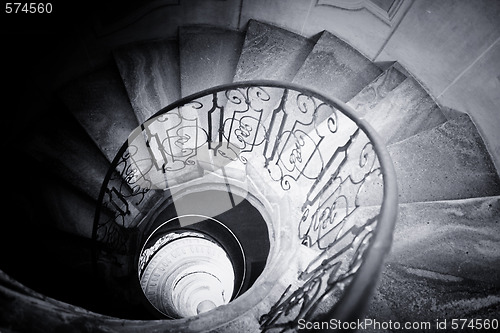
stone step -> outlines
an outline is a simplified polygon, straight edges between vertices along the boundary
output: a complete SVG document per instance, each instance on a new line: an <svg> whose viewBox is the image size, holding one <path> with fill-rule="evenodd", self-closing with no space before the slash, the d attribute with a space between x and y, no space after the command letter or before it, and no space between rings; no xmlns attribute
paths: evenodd
<svg viewBox="0 0 500 333"><path fill-rule="evenodd" d="M431 129L442 124L447 120L436 104L432 99L424 90L417 81L412 78L406 78L404 81L390 92L373 107L364 117L364 118L382 137L388 145L401 141L423 131Z"/></svg>
<svg viewBox="0 0 500 333"><path fill-rule="evenodd" d="M33 134L33 139L25 147L26 151L55 175L65 180L69 183L95 200L98 198L102 183L110 166L110 163L84 130L71 115L69 115L67 110L54 110L54 114L48 115L40 125L36 133Z"/></svg>
<svg viewBox="0 0 500 333"><path fill-rule="evenodd" d="M391 251L386 261L390 264L398 264L417 269L435 272L460 278L486 282L500 287L500 196L494 196L462 200L443 201L403 204L399 206L399 216L393 236L393 243Z"/></svg>
<svg viewBox="0 0 500 333"><path fill-rule="evenodd" d="M116 332L120 329L106 328L102 326L110 317L102 315L68 303L50 297L40 293L20 283L2 271L0 271L0 307L3 309L18 309L15 311L2 311L0 314L0 324L2 328L2 332L9 332L10 328L14 332L44 332L53 331L55 326L67 331L77 329L82 326L81 322L83 319L86 323L85 326L92 327L91 330L98 332ZM123 320L118 320L123 330L130 332L137 331L137 329L130 330L122 326L127 322ZM87 285L81 287L81 289L87 288L90 283L94 286L93 281L88 281ZM43 322L37 323L37 318L44 318ZM6 325L8 330L3 330Z"/></svg>
<svg viewBox="0 0 500 333"><path fill-rule="evenodd" d="M448 121L438 127L423 132L388 147L389 152L392 158L398 179L399 199L400 203L427 201L461 199L496 195L500 194L500 180L489 154L479 133L467 114Z"/></svg>
<svg viewBox="0 0 500 333"><path fill-rule="evenodd" d="M100 149L109 161L112 161L119 149L127 139L130 132L139 125L129 101L125 88L118 72L115 66L109 66L105 68L72 82L59 93L59 97Z"/></svg>
<svg viewBox="0 0 500 333"><path fill-rule="evenodd" d="M173 40L157 40L132 44L114 51L114 57L117 64L131 103L139 123L143 123L147 119L162 108L179 99L180 93L179 54L177 41Z"/></svg>
<svg viewBox="0 0 500 333"><path fill-rule="evenodd" d="M402 73L393 66L391 66L373 81L364 88L355 96L350 100L347 104L356 110L359 117L363 117L368 113L383 99L394 89L408 77Z"/></svg>
<svg viewBox="0 0 500 333"><path fill-rule="evenodd" d="M25 150L58 180L63 180L72 186L71 191L81 192L86 195L92 200L97 201L100 193L103 182L107 174L111 164L80 125L63 106L59 104L60 110L54 105L54 113L47 116L37 129L32 138L26 145ZM126 216L128 220L140 215L141 207L133 202L134 198L131 194L135 189L127 185L116 172L110 180L108 188L118 189L128 202L121 200L113 200L116 208L130 211ZM88 220L84 220L83 224L78 226L78 230L88 234L89 230ZM67 194L69 201L71 196ZM81 195L76 193L72 196Z"/></svg>
<svg viewBox="0 0 500 333"><path fill-rule="evenodd" d="M60 181L45 181L41 190L42 198L48 210L54 224L55 228L63 232L90 239L92 238L92 233L95 213L97 202L68 184Z"/></svg>
<svg viewBox="0 0 500 333"><path fill-rule="evenodd" d="M261 79L291 81L307 56L311 50L314 43L310 40L304 37L286 30L267 24L253 20L249 20L248 26L243 47L238 63L233 81L237 81Z"/></svg>
<svg viewBox="0 0 500 333"><path fill-rule="evenodd" d="M186 96L215 86L232 82L243 44L244 36L242 32L209 26L188 26L179 28L179 34L180 70L181 90L181 95Z"/></svg>
<svg viewBox="0 0 500 333"><path fill-rule="evenodd" d="M452 331L451 323L453 319L469 319L481 318L483 321L497 319L500 308L500 293L498 287L484 282L479 282L424 270L416 269L396 264L388 264L382 274L379 285L371 301L365 317L373 321L389 323L389 319L392 323L399 322L402 326L406 323L426 323L427 327L422 326L414 330L419 332ZM378 326L364 327L369 332L393 332L402 330L381 330ZM446 321L448 326L437 328L436 320L440 322Z"/></svg>
<svg viewBox="0 0 500 333"><path fill-rule="evenodd" d="M295 83L312 88L326 95L335 97L345 102L350 100L366 86L380 75L382 71L368 59L348 44L326 31L324 31L298 72L293 81Z"/></svg>

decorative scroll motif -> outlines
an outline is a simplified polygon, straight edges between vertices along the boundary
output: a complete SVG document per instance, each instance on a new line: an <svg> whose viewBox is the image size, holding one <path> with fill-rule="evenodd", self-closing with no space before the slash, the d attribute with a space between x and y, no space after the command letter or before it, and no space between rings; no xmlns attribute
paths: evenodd
<svg viewBox="0 0 500 333"><path fill-rule="evenodd" d="M338 148L331 157L328 165L318 177L308 193L306 201L302 209L303 215L299 225L298 235L303 245L320 250L319 254L298 277L300 287L293 289L290 284L281 297L268 312L260 318L261 329L265 332L269 331L284 332L288 330L296 330L300 319L312 321L317 314L318 307L327 304L333 306L364 260L366 250L378 221L378 209L372 209L364 212L360 211L360 199L363 195L363 188L371 183L381 180L382 174L374 151L370 143L357 129L344 146ZM333 170L332 165L337 165Z"/></svg>
<svg viewBox="0 0 500 333"><path fill-rule="evenodd" d="M224 119L221 132L224 140L232 145L225 146L233 152L234 159L239 152L241 162L246 163L247 161L245 157L246 153L252 152L254 147L262 145L266 138L266 129L262 123L262 119L265 107L271 100L271 96L261 87L251 87L243 90L239 89L226 91L225 96L228 102L225 109L227 115Z"/></svg>
<svg viewBox="0 0 500 333"><path fill-rule="evenodd" d="M321 250L325 249L343 233L345 229L344 224L360 205L359 201L362 196L362 192L365 186L377 179L381 179L380 167L375 167L376 156L370 143L360 138L360 132L358 129L344 146L338 148L332 157L340 160L335 170L325 169L323 173L319 176L309 192L307 199L302 209L303 213L302 219L299 224L299 237L304 245L311 247L315 246ZM355 158L359 154L359 161ZM369 192L373 195L373 190Z"/></svg>
<svg viewBox="0 0 500 333"><path fill-rule="evenodd" d="M271 121L274 125L277 119L281 120L280 128L276 143L273 148L273 155L266 160L271 178L280 182L283 190L289 190L292 182L298 182L300 177L310 180L316 179L321 173L325 165L325 152L329 151L328 143L324 138L337 132L337 113L332 107L314 98L298 92L292 92L287 95L278 108L274 110Z"/></svg>
<svg viewBox="0 0 500 333"><path fill-rule="evenodd" d="M198 126L198 122L196 118L184 118L181 114L172 112L159 116L147 121L142 127L145 135L146 143L149 152L155 167L157 171L161 170L164 172L174 172L195 164L195 159L199 148L207 142L207 135L203 129Z"/></svg>
<svg viewBox="0 0 500 333"><path fill-rule="evenodd" d="M109 179L101 191L102 192L101 207L98 206L98 213L95 217L100 219L100 223L94 224L94 239L114 249L121 251L125 251L128 240L128 234L126 229L130 224L131 216L137 215L136 205L140 205L143 201L150 188L142 186L138 176L137 170L131 162L131 152L135 151L136 147L130 146L123 154L117 162L114 169L110 169L109 175Z"/></svg>
<svg viewBox="0 0 500 333"><path fill-rule="evenodd" d="M102 212L109 211L108 219L100 218L96 226L96 240L114 246L125 243L118 235L113 223L125 228L131 228L135 226L143 204L150 190L162 190L201 174L200 168L207 159L207 155L225 160L221 166L234 162L247 163L249 156L264 155L267 169L272 180L279 182L283 190L290 190L293 184L308 186L324 171L326 158L324 154L330 151L333 141L325 139L337 132L338 115L332 106L304 93L283 88L268 88L255 86L233 88L216 92L185 103L175 109L151 118L129 135L125 150L116 162L105 188L102 204Z"/></svg>
<svg viewBox="0 0 500 333"><path fill-rule="evenodd" d="M260 85L249 83L235 84L209 90L188 101L183 100L148 120L133 132L115 160L103 185L94 227L94 240L116 251L122 251L127 247L129 233L147 211L148 202L155 192L205 175L206 162L220 161L220 166L241 167L253 162L269 176L270 184L293 197L302 216L297 224L297 243L318 254L297 277L297 282L289 286L268 312L259 319L262 331L280 331L295 330L300 319L312 319L332 308L363 262L379 221L379 209L384 195L382 190L383 174L373 143L357 122L346 115L338 105L314 93L291 86L265 82Z"/></svg>
<svg viewBox="0 0 500 333"><path fill-rule="evenodd" d="M306 270L299 275L298 279L304 282L300 287L292 291L292 285L289 285L278 301L273 305L268 313L262 316L259 321L263 332L273 331L278 332L294 331L298 329L300 319L307 321L313 321L320 305L324 307L331 308L339 298L345 287L351 280L363 261L363 254L367 247L372 236L373 225L377 220L371 219L359 227L351 227L337 242L333 243L314 260L310 263Z"/></svg>
<svg viewBox="0 0 500 333"><path fill-rule="evenodd" d="M272 109L268 104L273 102L271 96L263 87L251 86L220 91L187 102L173 110L151 118L131 133L121 153L114 163L103 186L102 198L94 228L94 239L112 248L124 251L127 243L127 234L126 229L135 227L143 214L142 210L151 190L164 190L191 177L201 176L200 166L207 160L207 155L216 156L224 160L220 166L237 161L247 163L246 156L253 153L254 147L262 146L266 141L267 130L262 121L263 113Z"/></svg>

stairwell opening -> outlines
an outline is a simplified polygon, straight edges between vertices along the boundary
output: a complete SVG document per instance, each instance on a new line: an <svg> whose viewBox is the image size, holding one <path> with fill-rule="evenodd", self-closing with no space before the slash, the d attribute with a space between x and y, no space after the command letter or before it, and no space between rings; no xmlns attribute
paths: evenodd
<svg viewBox="0 0 500 333"><path fill-rule="evenodd" d="M230 323L249 324L247 317L260 318L251 322L255 330L267 330L288 321L296 323L303 309L310 314L326 311L332 316L344 318L358 312L369 296L368 290L389 245L397 207L397 193L394 172L381 140L363 120L357 119L351 109L338 100L330 99L304 87L272 81L252 81L217 87L189 96L160 111L133 132L117 154L100 191L101 208L96 210L93 238L104 250L97 249L95 257L109 273L105 282L116 293L136 303L141 310L150 308L156 317L177 319L164 323L176 331L185 331L186 325L206 331ZM141 286L137 272L141 249L156 229L163 225L176 226L157 234L183 239L205 244L216 251L221 248L222 271L234 271L227 280L209 268L180 274L162 289L153 288L152 293L158 300L159 309L153 306ZM178 282L182 284L195 275L212 281L221 297L187 297L188 301L176 301L181 292L173 292ZM227 247L215 234L215 224L229 229L241 245L245 260L231 260ZM257 254L259 249L264 253L259 260L249 260L251 249ZM130 280L120 283L130 277L134 279L132 288L122 288ZM208 219L209 229L194 228ZM243 271L234 268L238 262L244 266ZM251 209L238 210L245 202ZM197 216L200 221L182 221ZM256 219L251 218L251 211L256 212ZM226 297L238 290L233 298Z"/></svg>
<svg viewBox="0 0 500 333"><path fill-rule="evenodd" d="M158 317L174 319L194 316L227 304L243 294L253 285L264 269L269 255L270 243L268 228L265 220L257 208L246 199L230 191L210 190L195 191L167 201L148 225L143 234L144 241L137 262L137 275L140 286L146 300L145 305Z"/></svg>

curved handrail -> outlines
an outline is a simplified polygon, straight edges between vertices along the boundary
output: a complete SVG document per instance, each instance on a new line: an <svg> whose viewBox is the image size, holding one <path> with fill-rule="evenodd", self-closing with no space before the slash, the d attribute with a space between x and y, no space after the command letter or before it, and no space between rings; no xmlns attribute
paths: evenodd
<svg viewBox="0 0 500 333"><path fill-rule="evenodd" d="M365 260L365 264L361 266L349 287L345 292L350 297L343 297L337 302L335 307L324 316L327 320L334 318L344 322L354 322L359 319L366 309L375 287L379 275L382 270L384 259L391 248L393 232L397 218L398 211L397 184L396 173L389 153L380 137L377 135L370 135L371 139L374 143L374 147L385 175L384 180L384 198L380 211L379 224L373 240L369 247L365 250L367 253ZM365 124L366 128L371 128L370 126Z"/></svg>
<svg viewBox="0 0 500 333"><path fill-rule="evenodd" d="M327 185L323 183L328 179L327 170L338 156L333 156L325 163L325 159L320 153L319 145L325 137L321 131L336 133L339 119L343 117L356 126L355 131L346 136L346 141L334 151L334 154L345 155L338 168L348 165L347 156L355 142L359 141L362 134L368 140L361 150L357 167L361 169L368 164L368 158L375 158L369 168L365 168L363 176L360 180L353 180L354 176L350 174L347 176L355 187L355 210L359 207L357 203L361 189L366 185L369 176L380 175L383 187L383 199L378 203L367 205L380 206L379 213L372 217L363 225L343 232L341 238L352 231L353 242L357 242L357 247L353 254L354 258L345 272L337 273L341 266L327 260L320 264L311 265L310 277L304 284L316 282L320 279L333 281L332 288L326 282L319 296L313 297L315 301L306 311L299 314L300 318L337 318L341 320L353 320L361 314L373 288L384 258L389 249L397 213L397 189L395 172L389 155L382 141L370 125L363 120L357 118L356 113L352 108L334 97L327 97L311 89L290 83L264 80L259 80L227 84L204 90L181 99L160 110L141 125L140 132L156 119L195 102L201 104L190 111L205 108L198 100L213 96L213 107L206 109L209 125L213 114L215 127L206 130L207 142L224 142L229 144L230 139L225 131L224 105L219 104L222 95L228 98L223 102L231 104L231 98L227 92L245 91L237 99L237 104L247 105L249 110L262 117L263 110L251 108L249 93L250 89L261 89L257 94L268 94L260 102L275 100L271 110L267 110L268 127L265 132L260 145L264 147L263 152L266 163L264 167L274 166L277 158L274 154L280 148L282 153L289 148L293 150L293 144L288 147L284 135L284 126L277 126L286 122L286 104L290 94L296 94L297 102L294 106L297 112L309 115L307 120L296 118L293 122L293 126L287 129L288 139L295 129L309 126L316 138L310 142L317 144L309 153L309 159L295 180L307 178L313 184L306 197L306 201L300 209L304 212L302 222L313 217L309 216L309 211L321 198ZM134 181L129 181L133 176L126 165L120 171L116 170L130 155L127 151L131 140L123 144L112 163L103 183L99 197L99 202L94 220L93 239L96 245L105 238L99 236L99 229L105 224L100 224L105 196L122 202L124 206L120 208L118 203L114 202L114 208L125 214L131 214L127 203L128 195L120 195L116 188L110 190L109 186L117 172L131 188L127 190L140 197L139 205L149 190L139 187L134 187ZM260 322L261 329L265 331L277 326L291 328L296 327L299 317L277 324L282 318L284 310L297 306L296 300L304 296L308 290L299 288L293 292L287 289L267 314L262 315ZM343 295L327 313L319 317L314 317L315 309L321 301L338 290L337 286L346 283L347 287ZM308 246L316 246L323 251L318 257L317 261L324 259L334 247L330 244L321 246L321 238L310 240L309 229L304 233L299 227L300 240ZM307 175L305 169L314 158L321 162L321 170L314 175ZM272 180L280 182L283 190L288 190L290 177L284 180L283 171L279 166L281 175ZM129 232L123 227L113 224L105 225L116 229L120 234ZM333 113L320 115L321 111L317 111L324 106L330 107ZM305 103L313 103L315 108L311 115ZM330 176L331 183L339 178L339 171ZM343 224L353 211L348 212L347 202ZM304 98L304 105L299 104L300 95ZM245 164L245 156L237 156ZM236 118L229 118L232 125ZM258 145L251 145L250 152ZM370 155L369 149L373 149L374 155ZM306 132L300 139L307 138ZM336 208L337 200L331 206ZM338 280L333 279L333 275L337 275ZM282 135L279 138L270 134ZM259 130L256 126L254 136ZM349 194L342 194L343 199ZM295 137L297 142L304 143ZM273 177L270 168L268 173ZM315 214L319 214L319 206ZM322 264L329 268L321 268ZM317 190L323 185L322 191ZM327 129L317 129L322 126Z"/></svg>

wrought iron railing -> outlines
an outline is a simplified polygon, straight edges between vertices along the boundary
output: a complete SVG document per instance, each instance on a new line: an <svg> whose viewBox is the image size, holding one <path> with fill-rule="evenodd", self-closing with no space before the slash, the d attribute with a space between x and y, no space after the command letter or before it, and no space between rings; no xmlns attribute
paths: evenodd
<svg viewBox="0 0 500 333"><path fill-rule="evenodd" d="M116 253L133 253L137 251L137 242L132 235L139 230L141 222L158 199L169 194L170 190L187 182L203 178L207 173L219 169L223 175L227 167L244 171L250 165L273 192L281 195L294 210L289 216L301 216L295 221L281 214L280 226L292 233L297 246L309 249L314 256L270 308L260 314L259 326L262 331L282 331L297 329L300 320L316 320L323 318L353 319L360 314L369 297L390 244L397 211L397 187L392 162L382 142L368 124L356 117L354 110L334 98L328 98L314 91L293 84L270 81L249 81L212 88L180 100L157 113L132 133L115 158L103 184L95 217L93 235L97 248ZM215 168L206 167L211 163L217 164Z"/></svg>

